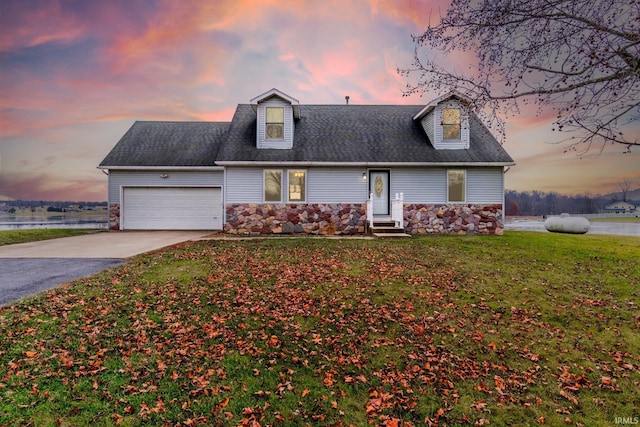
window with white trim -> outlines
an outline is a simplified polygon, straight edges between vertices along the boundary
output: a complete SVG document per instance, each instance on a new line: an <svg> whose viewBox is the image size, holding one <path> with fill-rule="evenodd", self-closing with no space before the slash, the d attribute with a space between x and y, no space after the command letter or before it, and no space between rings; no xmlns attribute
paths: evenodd
<svg viewBox="0 0 640 427"><path fill-rule="evenodd" d="M442 114L443 139L456 140L461 140L461 127L462 121L461 114L461 110L457 108L443 108Z"/></svg>
<svg viewBox="0 0 640 427"><path fill-rule="evenodd" d="M264 202L282 202L282 170L276 169L265 169L264 172L264 181L263 185L264 191Z"/></svg>
<svg viewBox="0 0 640 427"><path fill-rule="evenodd" d="M265 134L267 140L284 140L284 107L266 107L266 123Z"/></svg>
<svg viewBox="0 0 640 427"><path fill-rule="evenodd" d="M448 195L448 202L464 202L466 199L466 170L448 170L447 173Z"/></svg>
<svg viewBox="0 0 640 427"><path fill-rule="evenodd" d="M289 189L288 194L288 200L291 202L302 202L306 201L306 170L288 170L288 185Z"/></svg>

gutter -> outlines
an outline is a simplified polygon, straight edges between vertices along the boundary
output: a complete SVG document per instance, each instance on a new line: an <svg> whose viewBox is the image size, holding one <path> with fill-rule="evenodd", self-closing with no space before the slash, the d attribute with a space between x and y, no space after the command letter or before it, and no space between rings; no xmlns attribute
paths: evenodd
<svg viewBox="0 0 640 427"><path fill-rule="evenodd" d="M407 167L430 166L436 167L451 166L476 166L507 167L515 165L515 162L475 162L471 161L465 162L335 162L301 161L217 161L218 164L224 166L297 166L299 167L304 166L309 167L313 166L336 167Z"/></svg>
<svg viewBox="0 0 640 427"><path fill-rule="evenodd" d="M103 170L135 170L158 171L164 171L168 170L173 171L224 171L224 167L218 166L99 166L96 168Z"/></svg>

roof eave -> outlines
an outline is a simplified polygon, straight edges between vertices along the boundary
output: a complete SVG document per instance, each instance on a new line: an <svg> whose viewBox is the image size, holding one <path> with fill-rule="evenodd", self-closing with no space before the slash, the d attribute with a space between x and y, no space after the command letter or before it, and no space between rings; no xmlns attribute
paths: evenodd
<svg viewBox="0 0 640 427"><path fill-rule="evenodd" d="M280 98L288 102L292 105L295 120L300 118L300 104L298 100L294 98L275 88L272 89L250 100L250 104L254 106L254 110L256 105L265 100L275 96Z"/></svg>
<svg viewBox="0 0 640 427"><path fill-rule="evenodd" d="M179 170L190 171L220 171L224 170L224 166L118 166L101 165L96 168L104 170L147 170L149 171L168 170L181 171Z"/></svg>
<svg viewBox="0 0 640 427"><path fill-rule="evenodd" d="M451 166L462 167L497 167L514 166L516 163L512 161L508 162L437 162L335 162L313 161L218 161L217 163L222 166L285 166L308 167L314 166L323 167L447 167Z"/></svg>
<svg viewBox="0 0 640 427"><path fill-rule="evenodd" d="M420 120L432 110L439 104L452 98L458 99L460 101L466 104L470 103L469 99L463 95L456 91L451 91L446 94L439 97L435 99L430 102L416 114L413 118L414 121Z"/></svg>

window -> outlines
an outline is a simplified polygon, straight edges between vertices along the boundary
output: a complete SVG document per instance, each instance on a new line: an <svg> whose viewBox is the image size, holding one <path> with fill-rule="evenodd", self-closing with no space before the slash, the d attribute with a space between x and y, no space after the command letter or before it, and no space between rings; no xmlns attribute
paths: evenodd
<svg viewBox="0 0 640 427"><path fill-rule="evenodd" d="M464 170L448 170L448 202L464 202L466 198L465 182L466 178L466 174Z"/></svg>
<svg viewBox="0 0 640 427"><path fill-rule="evenodd" d="M288 198L290 202L304 202L306 199L306 171L302 170L288 170L288 183L289 189Z"/></svg>
<svg viewBox="0 0 640 427"><path fill-rule="evenodd" d="M461 113L460 109L444 108L442 112L443 139L448 139L461 140Z"/></svg>
<svg viewBox="0 0 640 427"><path fill-rule="evenodd" d="M282 170L264 170L264 202L282 202Z"/></svg>
<svg viewBox="0 0 640 427"><path fill-rule="evenodd" d="M284 108L280 107L266 107L266 139L271 140L280 140L284 139Z"/></svg>

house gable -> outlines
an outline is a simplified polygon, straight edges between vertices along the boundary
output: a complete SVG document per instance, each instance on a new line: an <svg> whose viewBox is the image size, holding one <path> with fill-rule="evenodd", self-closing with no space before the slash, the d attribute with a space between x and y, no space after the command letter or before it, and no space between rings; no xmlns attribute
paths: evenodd
<svg viewBox="0 0 640 427"><path fill-rule="evenodd" d="M256 147L260 149L290 149L293 147L295 124L295 119L299 119L299 103L296 99L291 97L276 89L271 90L251 100L251 104L256 112L257 117L256 126Z"/></svg>

